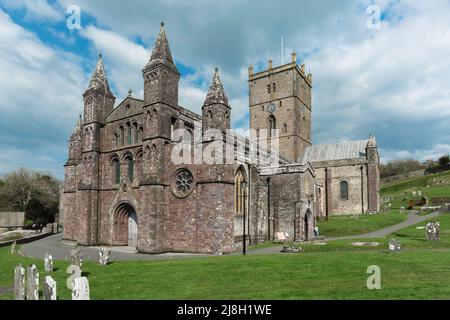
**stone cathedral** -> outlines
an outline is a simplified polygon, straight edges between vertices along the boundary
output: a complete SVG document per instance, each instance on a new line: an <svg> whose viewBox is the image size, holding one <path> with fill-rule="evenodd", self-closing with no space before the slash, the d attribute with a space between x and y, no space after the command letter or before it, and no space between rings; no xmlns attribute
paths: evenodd
<svg viewBox="0 0 450 320"><path fill-rule="evenodd" d="M136 99L131 93L115 107L116 99L110 89L101 55L88 87L83 95L84 111L71 135L61 202L63 215L64 239L83 245L129 246L146 253L183 252L225 254L235 251L243 244L244 234L248 245L273 240L278 232L288 233L290 240L298 241L311 240L314 236L313 229L317 221L333 215L378 212L379 208L379 158L375 138L329 145L313 146L311 130L312 114L312 75L306 73L304 65L298 66L295 51L290 63L274 67L270 60L266 70L256 72L249 66L249 104L250 126L258 135L267 132L262 140L272 141L275 134L279 142L277 148L265 147L258 148L259 161L253 161L251 151L253 145L252 138L228 134L232 109L216 68L200 115L178 104L178 90L180 74L174 62L163 23L160 29L150 59L143 69L144 98ZM192 146L189 150L212 151L215 157L223 149L231 150L233 161L209 163L203 162L180 163L173 161L174 150L181 144ZM200 139L181 139L173 134L181 129L189 135L200 132ZM271 159L276 154L276 164L264 160ZM205 133L212 131L220 134L213 137Z"/></svg>

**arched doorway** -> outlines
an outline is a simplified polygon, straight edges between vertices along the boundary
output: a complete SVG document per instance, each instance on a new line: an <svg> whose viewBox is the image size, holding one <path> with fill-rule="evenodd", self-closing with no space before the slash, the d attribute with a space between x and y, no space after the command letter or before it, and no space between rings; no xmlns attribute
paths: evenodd
<svg viewBox="0 0 450 320"><path fill-rule="evenodd" d="M304 219L304 233L303 231L304 236L304 240L308 240L310 237L310 233L309 233L311 222L312 224L311 218L312 220L312 214L310 210L308 209L305 214Z"/></svg>
<svg viewBox="0 0 450 320"><path fill-rule="evenodd" d="M138 221L137 214L134 208L128 203L122 203L117 206L115 211L114 222L114 239L115 245L124 246L137 247L138 231Z"/></svg>

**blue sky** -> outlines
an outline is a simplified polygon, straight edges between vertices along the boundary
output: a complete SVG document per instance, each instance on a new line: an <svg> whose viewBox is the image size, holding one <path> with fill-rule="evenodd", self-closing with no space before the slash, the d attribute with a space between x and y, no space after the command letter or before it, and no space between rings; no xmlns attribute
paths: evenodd
<svg viewBox="0 0 450 320"><path fill-rule="evenodd" d="M131 88L137 97L143 97L142 68L148 60L161 21L165 22L172 53L182 76L180 83L180 104L199 113L214 69L218 67L233 110L232 123L235 128L248 128L247 68L252 63L256 70L264 68L270 57L276 66L281 63L281 37L283 37L285 62L289 58L293 47L299 52L299 60L313 73L313 144L335 143L346 140L365 139L371 133L376 135L383 161L407 158L422 160L433 159L450 152L450 1L438 0L431 3L423 1L377 0L309 1L285 0L275 6L273 1L228 0L222 1L133 0L129 1L109 0L0 0L0 174L25 166L51 172L61 179L67 154L67 140L82 109L82 94L87 86L99 52L103 54L110 84L119 104ZM68 5L78 5L81 11L81 30L69 30L66 25ZM369 15L365 12L369 5L379 6L381 14L381 30L371 30L366 26Z"/></svg>

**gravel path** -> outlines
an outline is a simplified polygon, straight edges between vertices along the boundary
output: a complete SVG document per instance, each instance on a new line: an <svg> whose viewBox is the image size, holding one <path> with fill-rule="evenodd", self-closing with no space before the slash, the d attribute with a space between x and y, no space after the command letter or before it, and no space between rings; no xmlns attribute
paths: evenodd
<svg viewBox="0 0 450 320"><path fill-rule="evenodd" d="M21 245L21 252L27 256L43 259L46 253L52 254L54 260L64 260L70 255L70 251L75 245L62 241L62 233L26 244ZM410 212L407 218L404 222L369 233L359 235L340 237L332 237L324 239L328 241L346 239L377 238L383 237L402 229L438 216L449 211L446 209L442 209L428 215L420 216L415 212ZM123 247L113 247L111 250L111 261L132 260L162 260L179 259L199 257L205 257L209 255L195 254L171 253L157 254L144 254L134 252L131 248ZM80 246L84 261L97 261L98 257L99 247L84 247ZM282 246L275 246L277 247L261 248L248 250L248 254L269 254L280 253ZM241 252L237 252L232 255L239 255Z"/></svg>

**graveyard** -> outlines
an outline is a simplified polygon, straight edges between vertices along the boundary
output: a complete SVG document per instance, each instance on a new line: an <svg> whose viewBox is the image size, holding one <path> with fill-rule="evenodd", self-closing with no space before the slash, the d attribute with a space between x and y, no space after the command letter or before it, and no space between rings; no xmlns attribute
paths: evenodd
<svg viewBox="0 0 450 320"><path fill-rule="evenodd" d="M377 241L377 246L355 246L355 240L338 240L326 242L322 245L314 244L302 244L303 254L268 254L258 253L258 249L251 249L247 256L236 255L161 261L112 261L107 265L101 265L96 261L83 261L81 275L89 280L90 299L308 299L448 299L450 295L450 280L448 268L448 257L450 245L450 214L446 213L438 217L441 229L439 241L426 241L425 222L406 228L382 239L357 239L361 243ZM50 275L56 282L58 299L63 300L72 298L66 283L70 275L66 272L71 262L57 260L53 261L54 272L46 271L44 259L34 259L21 256L19 245L16 253L11 254L9 247L0 248L0 299L14 299L14 270L20 262L24 268L34 264L39 272L39 296L43 299L45 277ZM381 290L368 290L366 286L367 275L366 270L369 265L379 265L382 271L381 278ZM396 238L401 244L401 250L397 252L389 252L389 242Z"/></svg>
<svg viewBox="0 0 450 320"><path fill-rule="evenodd" d="M94 300L127 299L450 299L450 280L448 268L448 257L450 250L450 213L445 212L434 218L424 217L424 221L396 231L384 237L350 239L345 236L363 234L405 221L409 211L400 210L406 193L421 189L429 199L444 194L448 186L444 184L428 185L436 176L444 181L450 176L449 172L431 176L417 178L390 184L382 188L382 196L392 198L392 204L388 212L375 215L337 217L321 224L321 232L327 236L344 236L340 238L318 242L295 244L301 248L293 253L280 253L280 244L271 243L250 247L246 257L239 254L224 256L196 257L177 260L139 261L120 261L109 258L115 256L107 248L99 249L97 260L83 257L74 249L69 260L53 260L50 251L42 260L21 255L20 245L0 247L0 300L11 300L15 298L15 270L22 270L22 281L27 283L23 292L25 299L50 298L49 288L56 288L54 299L62 300L78 299L68 287L68 283L86 281L75 285L88 287L88 298ZM375 264L381 268L381 290L368 290L366 284L368 276L367 267ZM434 227L440 229L437 239L430 238ZM39 273L38 279L29 279L30 275ZM431 223L437 221L439 226Z"/></svg>

